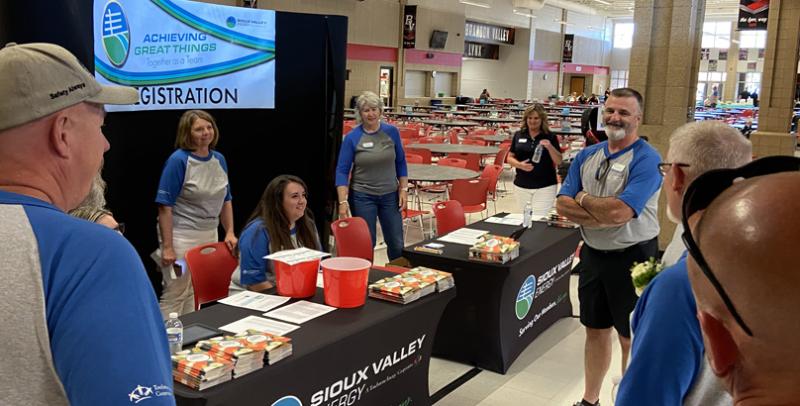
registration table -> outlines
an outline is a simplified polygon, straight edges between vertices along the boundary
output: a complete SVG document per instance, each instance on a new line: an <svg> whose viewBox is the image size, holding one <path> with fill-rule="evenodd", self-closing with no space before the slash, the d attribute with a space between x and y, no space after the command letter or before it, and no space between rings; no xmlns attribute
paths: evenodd
<svg viewBox="0 0 800 406"><path fill-rule="evenodd" d="M434 355L473 365L504 374L523 350L541 333L559 319L571 315L572 309L569 294L569 277L573 259L580 237L577 229L552 227L536 221L520 238L521 247L519 257L505 264L493 264L467 260L468 246L437 241L445 245L442 255L415 251L413 247L430 242L426 241L406 248L402 254L415 266L426 266L452 272L458 287L457 297L447 306L438 328L433 351ZM488 223L483 221L467 226L473 229L485 230L498 235L509 235L521 227Z"/></svg>
<svg viewBox="0 0 800 406"><path fill-rule="evenodd" d="M352 309L338 309L302 324L300 328L287 334L293 341L293 355L273 365L266 365L260 370L203 391L197 391L175 382L175 393L178 405L396 405L404 404L429 405L428 370L433 340L442 311L455 295L455 288L446 291L434 293L405 305L369 298L363 307ZM216 328L251 315L260 316L261 312L219 304L181 317L184 327L195 322ZM373 270L369 273L371 283L392 273ZM323 304L323 289L319 289L311 301Z"/></svg>
<svg viewBox="0 0 800 406"><path fill-rule="evenodd" d="M407 148L412 148L425 149L429 150L433 153L447 154L452 153L473 153L486 155L495 154L499 151L499 147L474 145L452 144L425 144L416 143L407 145Z"/></svg>

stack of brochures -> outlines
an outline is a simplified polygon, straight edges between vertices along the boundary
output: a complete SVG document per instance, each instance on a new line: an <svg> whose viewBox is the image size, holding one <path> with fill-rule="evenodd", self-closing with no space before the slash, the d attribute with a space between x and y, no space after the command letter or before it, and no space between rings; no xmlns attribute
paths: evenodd
<svg viewBox="0 0 800 406"><path fill-rule="evenodd" d="M452 275L448 273L428 268L421 267L417 267L398 275L381 279L373 284L369 285L369 296L380 299L403 304L409 303L431 293L448 289L454 285Z"/></svg>
<svg viewBox="0 0 800 406"><path fill-rule="evenodd" d="M495 263L505 263L518 257L520 245L517 241L509 237L487 234L481 238L478 242L469 249L469 259Z"/></svg>
<svg viewBox="0 0 800 406"><path fill-rule="evenodd" d="M292 355L292 347L291 338L276 335L251 329L235 337L247 347L256 351L265 351L265 356L264 361L268 364L273 364L291 355Z"/></svg>
<svg viewBox="0 0 800 406"><path fill-rule="evenodd" d="M172 355L173 375L174 380L196 390L203 390L230 380L232 376L233 364L229 361L216 357L209 353L195 347L194 349L181 351Z"/></svg>
<svg viewBox="0 0 800 406"><path fill-rule="evenodd" d="M249 347L244 343L248 339L229 336L212 338L208 340L202 340L197 343L196 347L207 352L213 356L219 358L229 361L233 364L233 377L238 378L263 367L264 363L264 349L259 351Z"/></svg>

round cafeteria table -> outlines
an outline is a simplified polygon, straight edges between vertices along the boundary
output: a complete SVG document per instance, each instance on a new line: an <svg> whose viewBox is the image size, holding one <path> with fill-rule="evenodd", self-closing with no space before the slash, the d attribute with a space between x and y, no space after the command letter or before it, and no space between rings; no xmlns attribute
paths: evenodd
<svg viewBox="0 0 800 406"><path fill-rule="evenodd" d="M434 153L448 154L449 153L473 153L487 155L495 154L499 151L499 147L487 146L452 144L423 144L416 143L407 145L407 148L427 149Z"/></svg>
<svg viewBox="0 0 800 406"><path fill-rule="evenodd" d="M454 167L434 165L424 164L407 164L409 181L438 182L443 182L452 181L458 179L470 179L477 178L481 173L467 169Z"/></svg>
<svg viewBox="0 0 800 406"><path fill-rule="evenodd" d="M504 135L475 135L471 137L482 139L486 141L499 143L507 140L511 140L511 137Z"/></svg>
<svg viewBox="0 0 800 406"><path fill-rule="evenodd" d="M466 127L472 127L477 126L480 124L473 121L455 120L451 121L443 120L421 120L422 123L434 126L439 126L443 128L446 127L463 127L466 131Z"/></svg>
<svg viewBox="0 0 800 406"><path fill-rule="evenodd" d="M414 112L410 113L404 112L384 112L383 114L387 116L403 117L410 118L428 118L432 116L431 114L427 113Z"/></svg>
<svg viewBox="0 0 800 406"><path fill-rule="evenodd" d="M495 125L503 123L519 123L520 121L519 119L506 117L470 117L469 120L476 121L491 124L495 124Z"/></svg>

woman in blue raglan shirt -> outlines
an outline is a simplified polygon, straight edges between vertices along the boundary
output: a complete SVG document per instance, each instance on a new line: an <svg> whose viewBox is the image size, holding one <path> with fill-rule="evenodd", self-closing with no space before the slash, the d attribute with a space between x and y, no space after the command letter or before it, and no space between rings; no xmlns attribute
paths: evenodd
<svg viewBox="0 0 800 406"><path fill-rule="evenodd" d="M273 252L302 247L321 249L319 237L312 215L307 206L307 187L300 178L290 175L280 175L272 180L265 189L259 202L241 234L239 242L240 256L240 266L232 276L231 292L244 289L262 291L272 288L275 282L274 271L270 262L263 257Z"/></svg>
<svg viewBox="0 0 800 406"><path fill-rule="evenodd" d="M227 165L224 157L214 149L219 139L219 131L215 121L209 113L201 110L191 110L185 112L180 119L175 144L177 149L168 159L163 170L156 199L158 206L158 223L160 248L154 257L159 258L163 276L163 291L160 303L162 314L165 318L172 312L183 314L194 311L194 295L190 275L175 270L173 266L178 259L182 259L187 250L198 245L220 241L217 232L220 221L226 233L224 240L230 250L234 250L237 243L233 226L233 215Z"/></svg>
<svg viewBox="0 0 800 406"><path fill-rule="evenodd" d="M376 242L376 217L380 222L387 248L388 259L392 260L401 256L403 247L403 233L401 209L405 207L407 196L407 169L405 155L397 127L381 122L383 106L381 99L373 92L364 92L357 100L357 119L361 124L346 135L341 147L337 165L335 182L339 203L338 210L340 218L347 218L350 211L354 216L363 218L367 223L371 233L373 248Z"/></svg>

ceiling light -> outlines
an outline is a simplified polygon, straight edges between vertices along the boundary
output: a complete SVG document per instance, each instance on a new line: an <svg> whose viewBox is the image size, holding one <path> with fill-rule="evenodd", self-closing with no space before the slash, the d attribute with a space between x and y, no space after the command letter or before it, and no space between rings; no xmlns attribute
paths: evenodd
<svg viewBox="0 0 800 406"><path fill-rule="evenodd" d="M459 0L460 3L473 6L485 8L491 8L491 6L487 3L478 1L468 0Z"/></svg>
<svg viewBox="0 0 800 406"><path fill-rule="evenodd" d="M520 9L514 8L513 11L514 14L530 18L537 18L537 16L532 14L529 12L521 11Z"/></svg>
<svg viewBox="0 0 800 406"><path fill-rule="evenodd" d="M600 3L606 5L610 5L608 6L613 5L610 2L603 0L594 0L595 2Z"/></svg>

